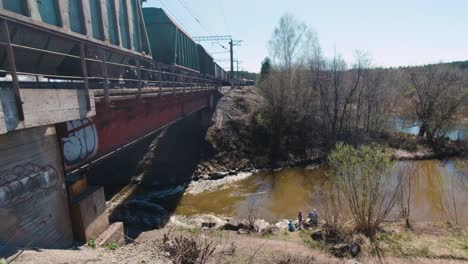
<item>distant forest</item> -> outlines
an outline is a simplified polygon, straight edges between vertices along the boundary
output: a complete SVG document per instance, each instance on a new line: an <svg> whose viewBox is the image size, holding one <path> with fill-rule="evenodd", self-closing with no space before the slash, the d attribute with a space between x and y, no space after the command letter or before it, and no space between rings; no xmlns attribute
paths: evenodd
<svg viewBox="0 0 468 264"><path fill-rule="evenodd" d="M444 63L446 62L430 64L421 66L407 66L393 67L394 70L396 68L401 69L405 69L419 67L430 66L428 65L437 66L447 66L460 69L461 70L463 70L468 69L468 61L453 61L455 62L450 62ZM391 69L392 69L392 67L388 68Z"/></svg>
<svg viewBox="0 0 468 264"><path fill-rule="evenodd" d="M242 79L246 79L255 81L257 78L257 73L247 72L249 71L239 71L238 73L240 78Z"/></svg>

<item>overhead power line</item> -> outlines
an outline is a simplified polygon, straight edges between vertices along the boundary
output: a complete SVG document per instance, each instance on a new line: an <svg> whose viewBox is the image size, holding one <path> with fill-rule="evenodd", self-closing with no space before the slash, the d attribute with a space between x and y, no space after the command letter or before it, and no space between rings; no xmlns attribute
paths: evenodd
<svg viewBox="0 0 468 264"><path fill-rule="evenodd" d="M231 82L231 88L234 88L234 81L235 83L234 74L234 46L240 46L242 42L242 40L233 40L231 35L226 35L224 36L205 36L193 37L193 39L200 42L203 41L229 41L230 49L230 60L231 76L230 74Z"/></svg>
<svg viewBox="0 0 468 264"><path fill-rule="evenodd" d="M192 38L196 41L223 41L232 40L232 36L230 35L223 35L221 36L200 36L194 37Z"/></svg>
<svg viewBox="0 0 468 264"><path fill-rule="evenodd" d="M180 24L184 29L188 31L189 29L182 21L182 20L177 17L173 11L172 13L172 10L168 8L168 6L162 1L164 0L159 0L159 3L160 1L162 7L175 19L176 19L177 22L180 23Z"/></svg>
<svg viewBox="0 0 468 264"><path fill-rule="evenodd" d="M230 30L229 23L228 25L227 20L225 14L223 5L222 0L218 0L219 6L221 10L221 13L223 17L224 23L229 34L231 33Z"/></svg>
<svg viewBox="0 0 468 264"><path fill-rule="evenodd" d="M200 19L198 19L196 15L191 11L190 7L189 7L187 2L180 0L178 0L178 2L187 12L199 25L206 33L210 34L210 33L206 27L201 23Z"/></svg>

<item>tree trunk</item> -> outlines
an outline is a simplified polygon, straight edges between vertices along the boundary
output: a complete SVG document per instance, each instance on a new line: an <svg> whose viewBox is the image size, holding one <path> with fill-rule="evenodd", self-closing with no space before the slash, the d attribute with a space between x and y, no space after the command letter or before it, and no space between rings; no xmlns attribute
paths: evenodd
<svg viewBox="0 0 468 264"><path fill-rule="evenodd" d="M422 138L422 136L423 138L426 132L426 127L427 127L425 123L423 123L420 127L419 134L418 132L418 137Z"/></svg>

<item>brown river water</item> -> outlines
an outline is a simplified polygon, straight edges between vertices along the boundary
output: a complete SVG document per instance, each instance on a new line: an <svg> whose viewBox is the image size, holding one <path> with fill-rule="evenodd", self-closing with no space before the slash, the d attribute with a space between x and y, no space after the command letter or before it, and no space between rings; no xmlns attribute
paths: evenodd
<svg viewBox="0 0 468 264"><path fill-rule="evenodd" d="M319 202L323 197L319 197L319 191L327 188L325 184L327 175L327 169L325 165L314 169L295 168L272 172L263 172L257 173L248 178L237 182L224 185L213 191L208 191L197 194L185 193L176 210L177 214L189 216L204 213L229 216L240 218L246 218L249 214L273 222L282 219L294 219L300 209L305 215L313 208L319 209ZM434 160L396 162L397 167L405 166L409 162L413 163L413 184L411 202L411 218L416 221L444 221L443 207L452 207L454 199L459 220L464 224L468 224L468 172L462 170L455 166L456 158L443 161ZM398 205L390 217L398 218Z"/></svg>

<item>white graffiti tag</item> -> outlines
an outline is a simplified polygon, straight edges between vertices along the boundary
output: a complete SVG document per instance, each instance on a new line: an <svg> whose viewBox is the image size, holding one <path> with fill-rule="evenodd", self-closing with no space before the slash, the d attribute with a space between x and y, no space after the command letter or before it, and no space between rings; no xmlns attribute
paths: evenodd
<svg viewBox="0 0 468 264"><path fill-rule="evenodd" d="M67 128L69 137L62 139L63 150L65 165L67 169L74 168L86 161L90 159L96 155L98 148L98 137L95 125L93 124L91 120L86 118L87 119L77 120L67 122Z"/></svg>

